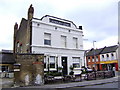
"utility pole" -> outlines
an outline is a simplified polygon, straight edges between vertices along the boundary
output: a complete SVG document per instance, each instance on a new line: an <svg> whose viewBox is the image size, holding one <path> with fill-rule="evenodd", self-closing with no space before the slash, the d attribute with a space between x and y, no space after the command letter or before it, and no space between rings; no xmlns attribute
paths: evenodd
<svg viewBox="0 0 120 90"><path fill-rule="evenodd" d="M94 52L93 50L94 54L94 58L95 68L96 66L96 62L95 51L95 42L97 41L93 41L93 46Z"/></svg>

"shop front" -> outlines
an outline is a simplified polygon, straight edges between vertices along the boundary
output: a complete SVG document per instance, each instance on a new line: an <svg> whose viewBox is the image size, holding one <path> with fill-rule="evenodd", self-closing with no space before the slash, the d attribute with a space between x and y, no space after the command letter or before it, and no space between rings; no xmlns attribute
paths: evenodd
<svg viewBox="0 0 120 90"><path fill-rule="evenodd" d="M101 68L101 70L106 71L106 70L109 71L113 70L113 68L114 66L117 72L118 70L118 60L114 60L110 61L102 61L100 62Z"/></svg>

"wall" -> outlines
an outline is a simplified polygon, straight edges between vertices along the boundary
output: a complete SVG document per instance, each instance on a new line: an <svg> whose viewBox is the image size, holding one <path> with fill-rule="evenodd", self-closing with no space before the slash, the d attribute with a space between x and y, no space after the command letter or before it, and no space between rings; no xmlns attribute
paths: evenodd
<svg viewBox="0 0 120 90"><path fill-rule="evenodd" d="M40 54L17 54L16 57L16 64L19 64L20 66L20 71L18 70L19 71L15 71L15 84L18 85L23 86L32 85L36 85L34 84L40 85L44 84L44 65L43 58L44 60L44 55Z"/></svg>
<svg viewBox="0 0 120 90"><path fill-rule="evenodd" d="M33 19L32 22L32 51L34 53L43 53L48 56L57 56L58 58L58 63L59 61L58 65L61 65L61 58L62 56L66 56L67 57L68 67L67 65L68 70L68 74L70 72L69 68L72 63L72 57L80 57L81 61L80 59L80 66L83 66L84 65L83 56L84 58L83 43L83 37L82 39L83 31L79 29L78 30L75 26L69 27L67 27L60 25L49 23L48 18L43 18L43 20L41 20ZM50 33L51 35L51 44L50 46L46 45L44 45L44 33ZM67 47L63 48L61 44L61 35L66 36L67 38ZM78 39L78 48L75 48L73 45L73 37L79 38ZM71 24L72 26L72 23Z"/></svg>
<svg viewBox="0 0 120 90"><path fill-rule="evenodd" d="M79 38L78 39L78 49L82 49L81 50L83 49L83 42L82 35L83 35L82 31L78 29L79 30L70 28L66 28L64 27L63 29L63 26L59 27L61 26L47 24L40 21L34 22L33 20L32 35L32 45L40 46L44 46L44 33L51 33L51 39L52 43L51 41L51 46L61 48L61 41L60 43L61 39L61 35L67 36L67 48L72 49L74 49L73 44L73 37ZM36 25L39 23L39 26ZM57 27L57 29L54 28ZM69 31L70 29L70 33Z"/></svg>

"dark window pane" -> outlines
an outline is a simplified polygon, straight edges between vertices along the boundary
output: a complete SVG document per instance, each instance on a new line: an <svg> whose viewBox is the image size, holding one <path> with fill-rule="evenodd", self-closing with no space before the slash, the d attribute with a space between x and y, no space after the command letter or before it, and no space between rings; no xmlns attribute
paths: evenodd
<svg viewBox="0 0 120 90"><path fill-rule="evenodd" d="M73 66L75 68L80 68L80 64L78 63L74 63Z"/></svg>
<svg viewBox="0 0 120 90"><path fill-rule="evenodd" d="M46 63L44 63L44 68L46 68Z"/></svg>
<svg viewBox="0 0 120 90"><path fill-rule="evenodd" d="M55 63L50 63L50 68L55 68Z"/></svg>
<svg viewBox="0 0 120 90"><path fill-rule="evenodd" d="M48 40L44 39L44 45L51 45L51 40Z"/></svg>

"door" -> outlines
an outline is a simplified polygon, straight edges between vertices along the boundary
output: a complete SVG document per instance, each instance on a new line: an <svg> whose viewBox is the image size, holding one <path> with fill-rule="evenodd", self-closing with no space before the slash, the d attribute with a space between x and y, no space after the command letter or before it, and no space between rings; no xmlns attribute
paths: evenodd
<svg viewBox="0 0 120 90"><path fill-rule="evenodd" d="M63 69L63 75L67 75L67 57L61 57Z"/></svg>

